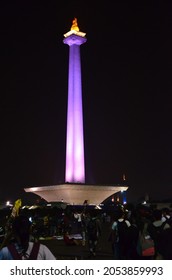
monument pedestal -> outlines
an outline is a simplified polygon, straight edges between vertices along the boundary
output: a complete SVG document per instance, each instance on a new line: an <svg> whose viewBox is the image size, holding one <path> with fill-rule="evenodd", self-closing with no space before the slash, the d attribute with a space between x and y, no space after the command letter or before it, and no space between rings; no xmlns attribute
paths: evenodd
<svg viewBox="0 0 172 280"><path fill-rule="evenodd" d="M88 201L88 204L91 204L98 205L104 201L106 199L112 195L118 192L122 191L126 191L128 188L128 186L116 185L117 186L109 185L94 185L80 184L70 183L66 183L64 184L49 186L35 187L27 188L23 189L27 192L31 192L34 193L47 201L47 202L62 201L69 204L74 205L83 205L84 201Z"/></svg>

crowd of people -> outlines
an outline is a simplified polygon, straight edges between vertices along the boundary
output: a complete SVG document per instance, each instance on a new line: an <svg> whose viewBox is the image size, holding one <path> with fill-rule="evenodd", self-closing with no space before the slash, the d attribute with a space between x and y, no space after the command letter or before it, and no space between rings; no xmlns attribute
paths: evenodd
<svg viewBox="0 0 172 280"><path fill-rule="evenodd" d="M172 259L172 217L169 208L165 208L163 209L156 209L143 213L135 211L128 213L121 211L114 217L114 221L112 222L110 238L114 257L114 259Z"/></svg>
<svg viewBox="0 0 172 280"><path fill-rule="evenodd" d="M148 209L146 211L140 208L134 208L129 210L121 206L111 211L99 210L92 209L88 207L84 207L79 210L72 208L60 209L55 207L49 210L43 211L39 208L32 212L29 210L20 210L15 217L9 216L5 224L5 234L1 244L0 259L57 259L46 245L40 244L40 237L45 237L63 236L64 246L88 246L89 256L96 257L97 246L99 242L108 242L112 255L112 259L121 259L125 260L134 259L172 259L172 217L169 208L160 209ZM107 234L102 239L101 234L105 229ZM73 233L76 233L81 237L76 239Z"/></svg>

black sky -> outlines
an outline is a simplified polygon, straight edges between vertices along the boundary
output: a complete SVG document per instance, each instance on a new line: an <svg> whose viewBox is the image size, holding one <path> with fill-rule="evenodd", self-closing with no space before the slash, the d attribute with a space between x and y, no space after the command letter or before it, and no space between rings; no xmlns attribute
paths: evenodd
<svg viewBox="0 0 172 280"><path fill-rule="evenodd" d="M63 34L70 30L73 17L77 17L80 30L87 33L87 43L81 46L83 93L83 101L85 138L86 174L88 183L103 184L114 184L121 181L124 172L130 187L128 193L129 200L135 200L147 193L153 198L172 198L172 133L171 129L172 111L172 5L166 1L129 1L125 0L113 1L58 1L53 0L46 3L39 1L9 1L0 4L0 37L0 63L1 67L0 84L0 121L1 125L0 150L0 201L8 199L13 200L19 197L29 198L29 194L23 192L24 187L49 185L64 182L66 122L68 75L68 46L63 44Z"/></svg>

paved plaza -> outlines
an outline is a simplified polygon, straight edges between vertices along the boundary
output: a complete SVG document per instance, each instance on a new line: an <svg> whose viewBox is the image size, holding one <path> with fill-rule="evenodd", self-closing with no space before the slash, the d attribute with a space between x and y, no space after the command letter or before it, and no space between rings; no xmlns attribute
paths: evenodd
<svg viewBox="0 0 172 280"><path fill-rule="evenodd" d="M102 226L102 233L99 239L98 246L97 244L96 257L90 256L88 245L87 241L85 246L80 245L78 246L67 246L64 242L63 240L58 240L57 238L40 240L40 242L44 244L50 249L57 259L64 259L68 260L73 259L113 259L112 251L110 242L108 242L108 237L109 233L110 225L109 223L103 223Z"/></svg>

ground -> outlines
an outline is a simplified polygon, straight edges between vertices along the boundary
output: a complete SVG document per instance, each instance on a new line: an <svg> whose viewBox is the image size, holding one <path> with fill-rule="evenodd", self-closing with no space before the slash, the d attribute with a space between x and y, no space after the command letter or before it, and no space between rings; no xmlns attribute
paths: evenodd
<svg viewBox="0 0 172 280"><path fill-rule="evenodd" d="M67 246L64 242L63 240L52 239L48 240L41 240L41 243L45 244L51 251L55 256L58 259L68 260L71 259L88 259L92 258L97 259L113 259L112 251L111 248L111 244L108 240L108 237L110 228L110 224L108 223L104 223L102 227L102 233L99 239L98 246L97 244L96 256L94 257L90 256L89 250L87 241L85 246Z"/></svg>

